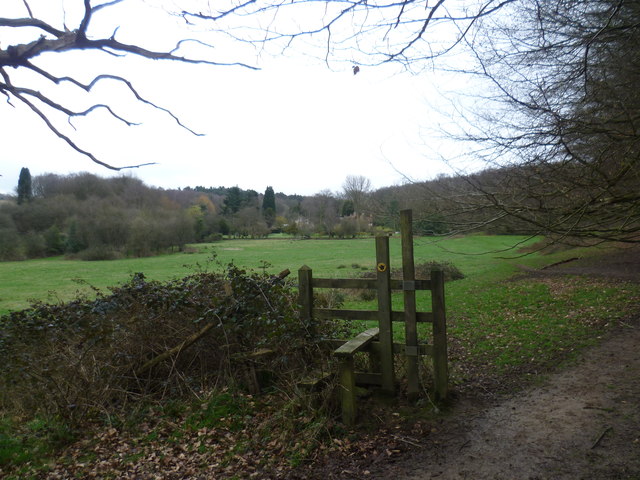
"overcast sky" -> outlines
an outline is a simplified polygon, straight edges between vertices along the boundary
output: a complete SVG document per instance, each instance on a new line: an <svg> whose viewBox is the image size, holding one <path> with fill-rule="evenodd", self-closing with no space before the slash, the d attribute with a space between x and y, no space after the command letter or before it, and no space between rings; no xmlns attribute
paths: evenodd
<svg viewBox="0 0 640 480"><path fill-rule="evenodd" d="M128 76L142 95L179 115L184 123L204 136L195 136L178 126L170 116L138 103L122 86L105 83L98 92L100 100L108 101L141 126L126 127L101 113L74 122L74 138L80 146L93 152L102 160L117 166L157 161L157 165L126 171L150 185L166 188L193 186L238 186L263 192L268 185L284 193L312 194L325 189L338 191L347 175L366 175L375 187L399 184L408 178L422 180L450 170L438 157L453 155L453 149L435 136L438 125L448 123L447 107L441 92L451 88L451 79L433 71L414 76L401 72L395 67L364 67L354 76L349 63L328 65L293 53L280 57L247 57L262 70L112 58L99 54L54 54L40 60L40 64L61 73L77 75L81 80L90 80L92 74L108 71ZM73 150L47 130L43 122L22 105L0 102L1 155L0 160L0 193L13 193L21 167L28 167L33 177L48 172L63 174L88 171L105 176L119 175L96 165ZM135 9L128 11L127 21L148 38L158 38L158 46L163 45L160 25L145 13L145 30L141 32ZM34 15L51 16L49 21L56 22L61 9L47 10L58 1L32 2ZM36 83L60 101L76 102L72 88L52 89L41 82ZM126 24L113 15L99 19L109 30L121 24L117 39L127 40ZM9 3L20 13L22 0L3 0L0 16L9 16ZM14 32L0 28L3 46ZM74 26L72 11L67 10L66 22ZM129 0L131 5L142 4L136 0Z"/></svg>

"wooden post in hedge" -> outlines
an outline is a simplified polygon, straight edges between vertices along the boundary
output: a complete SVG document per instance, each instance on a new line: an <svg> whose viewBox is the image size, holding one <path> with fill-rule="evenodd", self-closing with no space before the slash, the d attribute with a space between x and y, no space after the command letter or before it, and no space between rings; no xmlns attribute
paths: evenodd
<svg viewBox="0 0 640 480"><path fill-rule="evenodd" d="M440 270L433 270L431 273L431 290L433 321L433 363L435 394L437 400L445 400L448 394L448 361L447 344L446 319L444 289L444 273Z"/></svg>
<svg viewBox="0 0 640 480"><path fill-rule="evenodd" d="M404 315L405 325L405 351L407 366L407 371L408 393L409 397L414 399L418 397L420 390L419 376L418 347L417 317L415 279L415 274L412 225L412 210L404 210L400 212L402 255L403 283Z"/></svg>
<svg viewBox="0 0 640 480"><path fill-rule="evenodd" d="M376 259L377 285L379 332L379 340L381 344L380 355L380 359L382 379L382 389L389 394L393 394L395 390L393 346L392 311L391 289L390 282L390 265L389 240L388 236L376 237Z"/></svg>

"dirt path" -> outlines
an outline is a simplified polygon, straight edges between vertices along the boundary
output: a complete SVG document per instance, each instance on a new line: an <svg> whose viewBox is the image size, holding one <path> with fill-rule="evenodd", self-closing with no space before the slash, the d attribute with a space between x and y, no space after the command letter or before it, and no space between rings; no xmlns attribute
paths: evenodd
<svg viewBox="0 0 640 480"><path fill-rule="evenodd" d="M447 480L457 479L640 479L640 340L640 327L625 328L599 346L588 351L576 365L550 377L542 386L521 393L477 414L463 415L458 424L445 429L442 435L433 435L425 447L397 468L406 474L397 476L408 480L429 479Z"/></svg>

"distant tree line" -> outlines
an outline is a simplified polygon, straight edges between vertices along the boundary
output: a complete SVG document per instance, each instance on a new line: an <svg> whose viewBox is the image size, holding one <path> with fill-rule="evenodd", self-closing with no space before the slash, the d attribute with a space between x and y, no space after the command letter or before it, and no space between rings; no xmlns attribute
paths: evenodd
<svg viewBox="0 0 640 480"><path fill-rule="evenodd" d="M17 258L63 251L75 254L92 250L121 254L148 254L181 245L185 240L206 241L223 235L260 237L277 230L304 236L316 234L347 238L379 229L396 229L398 209L413 207L417 233L436 235L482 229L490 232L550 235L563 241L577 236L595 242L640 243L640 103L637 93L640 82L640 2L618 0L559 0L548 2L518 0L467 2L433 2L429 5L407 0L382 5L369 2L342 3L293 0L288 3L247 1L213 13L177 6L173 12L201 32L232 36L243 44L280 53L298 43L308 54L320 45L307 41L324 31L330 36L312 56L344 62L347 51L356 70L397 61L412 72L441 67L464 78L474 78L473 91L457 104L449 138L470 142L469 159L492 168L481 172L460 171L458 175L373 191L369 180L361 176L348 176L341 192L322 192L310 197L284 196L268 190L263 194L234 187L196 187L187 191L147 193L152 203L139 207L112 195L43 193L42 180L21 172L16 199L3 200L0 223L3 258ZM208 57L177 56L176 51L151 51L141 44L127 45L114 37L102 38L90 28L94 13L122 3L116 0L91 6L89 0L71 28L61 19L52 25L32 14L27 0L23 1L29 16L0 18L0 24L26 34L22 40L0 47L0 89L9 101L23 102L44 122L51 133L91 161L116 171L144 165L115 166L100 159L59 128L63 117L71 121L103 108L113 120L131 123L102 102L78 111L44 94L19 72L29 71L56 85L66 84L82 95L102 81L116 82L129 89L139 101L173 117L179 125L196 134L167 109L138 94L127 78L105 72L84 83L61 72L59 78L38 62L41 54L64 55L85 52L131 53L143 59L252 67L238 62L220 63ZM293 29L287 20L271 18L277 12L312 8L324 2L327 13ZM124 219L111 229L92 224L92 208L98 216L108 211ZM447 40L433 42L442 25L449 25L455 33ZM139 230L159 226L165 231L136 240ZM178 240L164 222L184 224L184 233ZM63 220L55 219L55 204L66 202ZM160 206L156 200L163 198L176 207ZM447 64L444 59L455 50L454 62ZM47 212L38 224L38 208ZM264 31L255 24L270 25ZM178 47L185 39L178 34Z"/></svg>
<svg viewBox="0 0 640 480"><path fill-rule="evenodd" d="M218 241L224 238L261 238L274 233L284 233L303 238L322 236L333 238L353 238L365 235L387 234L399 230L399 211L410 208L414 213L414 232L419 235L443 235L476 231L494 234L537 234L536 226L517 215L506 215L501 205L487 204L486 197L478 197L478 185L487 190L508 192L514 189L509 179L525 175L512 170L524 166L489 170L466 176L440 176L436 179L373 190L365 177L347 177L340 193L324 190L312 196L287 195L267 186L264 193L233 187L201 187L167 190L148 187L141 180L128 176L105 179L85 172L66 176L48 174L32 177L26 167L22 169L14 197L9 196L0 201L0 261L61 255L90 260L154 255L182 249L189 243Z"/></svg>
<svg viewBox="0 0 640 480"><path fill-rule="evenodd" d="M174 247L180 248L193 239L193 220L185 209L160 190L149 188L136 178L126 177L103 179L91 174L81 174L66 176L49 174L33 177L31 184L31 191L28 195L22 192L23 183L19 184L17 201L6 200L0 203L0 259L11 260L66 254L88 259L109 259L127 255L136 256L153 255Z"/></svg>
<svg viewBox="0 0 640 480"><path fill-rule="evenodd" d="M31 178L28 168L22 168L14 197L9 196L0 202L0 260L15 260L60 255L89 260L96 260L153 255L183 249L187 243L218 241L224 237L239 238L258 238L281 232L304 237L314 235L350 237L371 231L372 217L364 210L357 216L351 207L352 201L344 196L326 191L313 196L285 195L268 186L263 194L237 187L201 187L167 190L148 187L141 180L128 176L105 179L89 173L66 175L46 174Z"/></svg>

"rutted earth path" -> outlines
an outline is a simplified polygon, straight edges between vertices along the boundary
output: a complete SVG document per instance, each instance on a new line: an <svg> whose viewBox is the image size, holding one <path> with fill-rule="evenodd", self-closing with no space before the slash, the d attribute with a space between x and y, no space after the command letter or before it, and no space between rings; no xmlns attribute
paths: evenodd
<svg viewBox="0 0 640 480"><path fill-rule="evenodd" d="M543 385L523 392L476 414L463 415L461 423L434 437L398 469L406 471L406 480L432 479L640 479L640 327L628 326L598 346L589 350L577 364L548 378Z"/></svg>
<svg viewBox="0 0 640 480"><path fill-rule="evenodd" d="M472 408L445 428L441 436L437 435L398 467L406 480L493 479L533 480L554 479L640 479L640 318L631 318L612 332L597 346L586 350L574 365L544 379L538 387L530 388L509 398L500 400L489 406ZM582 259L545 270L543 277L571 274L605 278L615 281L640 282L640 248L634 247L611 254Z"/></svg>

